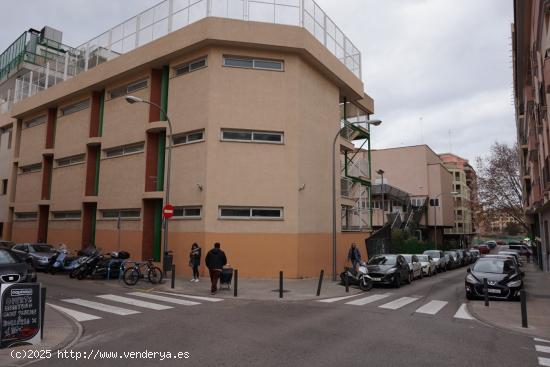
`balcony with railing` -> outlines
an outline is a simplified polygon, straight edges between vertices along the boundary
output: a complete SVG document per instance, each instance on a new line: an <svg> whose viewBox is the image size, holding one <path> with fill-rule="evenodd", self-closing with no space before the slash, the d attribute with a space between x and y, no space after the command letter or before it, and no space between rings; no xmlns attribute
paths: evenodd
<svg viewBox="0 0 550 367"><path fill-rule="evenodd" d="M207 17L217 17L247 21L263 22L301 27L309 32L356 76L361 80L361 54L358 49L340 29L313 0L165 0L144 11L83 44L65 53L64 58L54 65L48 62L39 70L22 77L15 90L10 92L10 97L3 102L8 111L11 104L81 73L177 30ZM53 74L61 74L63 78L49 78Z"/></svg>

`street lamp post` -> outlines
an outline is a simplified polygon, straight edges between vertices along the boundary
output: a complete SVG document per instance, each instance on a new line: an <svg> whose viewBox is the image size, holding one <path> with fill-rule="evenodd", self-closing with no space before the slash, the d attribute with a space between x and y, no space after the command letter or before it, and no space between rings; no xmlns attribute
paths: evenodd
<svg viewBox="0 0 550 367"><path fill-rule="evenodd" d="M165 185L166 189L165 198L165 205L170 203L170 183L171 163L172 141L172 124L170 119L166 111L162 107L157 104L141 98L133 96L128 95L124 98L129 104L140 103L145 103L155 107L159 109L163 113L166 118L169 130L168 149L166 177L166 181ZM168 253L168 220L164 218L163 248L163 264L165 260Z"/></svg>
<svg viewBox="0 0 550 367"><path fill-rule="evenodd" d="M336 143L338 138L340 134L347 126L345 125L339 129L335 136L333 140L332 151L332 217L332 255L333 259L332 270L332 280L336 282L336 271L337 273L336 264L336 242L337 244L336 235L336 170ZM360 124L365 122L370 125L378 126L383 122L380 120L369 120L361 122L350 122L350 124L355 125Z"/></svg>
<svg viewBox="0 0 550 367"><path fill-rule="evenodd" d="M380 169L376 172L381 176L381 180L382 200L382 227L384 226L385 222L385 197L384 178L384 173L386 172L381 169Z"/></svg>
<svg viewBox="0 0 550 367"><path fill-rule="evenodd" d="M436 210L439 205L435 205L438 198L445 194L456 195L459 193L455 191L452 192L448 193L443 193L443 192L439 194L435 197L433 202L434 212L434 241L435 249L437 249L437 210Z"/></svg>

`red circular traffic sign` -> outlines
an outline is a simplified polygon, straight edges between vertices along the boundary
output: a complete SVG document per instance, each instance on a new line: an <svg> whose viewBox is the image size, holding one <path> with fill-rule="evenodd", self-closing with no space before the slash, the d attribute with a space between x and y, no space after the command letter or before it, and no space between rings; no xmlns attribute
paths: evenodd
<svg viewBox="0 0 550 367"><path fill-rule="evenodd" d="M174 213L174 208L172 205L168 204L166 204L163 208L162 212L165 219L169 219L173 217Z"/></svg>

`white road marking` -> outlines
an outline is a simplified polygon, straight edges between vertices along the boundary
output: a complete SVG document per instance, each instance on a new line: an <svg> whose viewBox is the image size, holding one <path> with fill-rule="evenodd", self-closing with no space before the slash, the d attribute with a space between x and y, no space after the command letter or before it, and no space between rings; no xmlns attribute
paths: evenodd
<svg viewBox="0 0 550 367"><path fill-rule="evenodd" d="M534 341L539 342L550 343L550 340L542 339L538 338L534 338Z"/></svg>
<svg viewBox="0 0 550 367"><path fill-rule="evenodd" d="M363 305L378 301L388 297L393 294L389 293L385 293L387 294L381 294L373 295L363 298L348 302L345 304L354 305Z"/></svg>
<svg viewBox="0 0 550 367"><path fill-rule="evenodd" d="M163 305L131 298L123 297L117 295L109 294L99 295L97 297L108 300L122 303L134 306L146 308L156 310L164 310L174 308L171 306Z"/></svg>
<svg viewBox="0 0 550 367"><path fill-rule="evenodd" d="M548 358L538 357L538 361L540 366L550 366L550 358Z"/></svg>
<svg viewBox="0 0 550 367"><path fill-rule="evenodd" d="M472 320L474 319L469 313L467 310L466 305L466 303L463 303L459 308L456 313L455 312L454 318L470 320Z"/></svg>
<svg viewBox="0 0 550 367"><path fill-rule="evenodd" d="M126 315L137 314L141 312L133 310L118 307L96 302L86 300L76 298L78 299L63 299L62 301L90 308L109 313L126 316Z"/></svg>
<svg viewBox="0 0 550 367"><path fill-rule="evenodd" d="M132 293L128 293L128 295L136 296L165 302L188 306L198 305L201 303L186 300L182 299L178 299L169 297L162 296L148 293L138 292L130 292Z"/></svg>
<svg viewBox="0 0 550 367"><path fill-rule="evenodd" d="M180 297L190 298L209 302L219 302L225 300L221 298L208 297L180 294L158 291L152 291L155 293L170 295Z"/></svg>
<svg viewBox="0 0 550 367"><path fill-rule="evenodd" d="M47 305L64 313L65 313L80 322L92 320L101 319L101 317L85 313L59 306L53 304L47 303Z"/></svg>
<svg viewBox="0 0 550 367"><path fill-rule="evenodd" d="M330 298L319 300L318 301L318 302L331 303L346 299L352 298L360 295L362 294L357 294L353 295L345 296L340 297Z"/></svg>
<svg viewBox="0 0 550 367"><path fill-rule="evenodd" d="M378 307L381 308L395 310L405 306L419 299L420 298L408 297L403 297L398 299L380 306Z"/></svg>
<svg viewBox="0 0 550 367"><path fill-rule="evenodd" d="M433 300L422 306L415 311L415 312L420 313L434 315L438 313L442 308L448 304L448 302L446 301Z"/></svg>
<svg viewBox="0 0 550 367"><path fill-rule="evenodd" d="M537 352L550 353L550 347L547 346L535 345L535 348Z"/></svg>

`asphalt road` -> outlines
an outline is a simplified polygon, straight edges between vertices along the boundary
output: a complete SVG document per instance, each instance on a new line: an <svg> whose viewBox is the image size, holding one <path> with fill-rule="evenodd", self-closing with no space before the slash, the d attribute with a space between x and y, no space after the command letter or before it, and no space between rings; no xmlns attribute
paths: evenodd
<svg viewBox="0 0 550 367"><path fill-rule="evenodd" d="M61 359L54 355L53 359L37 362L37 366L74 366L76 353L81 353L78 365L102 366L127 365L152 366L338 366L534 366L538 365L532 338L493 328L472 319L458 318L468 316L458 311L465 302L463 283L465 272L464 268L416 281L399 289L380 288L348 298L331 302L307 301L261 301L194 299L157 293L148 288L139 290L153 298L127 294L137 290L122 287L116 280L111 286L101 286L93 281L76 281L63 276L41 275L40 279L48 288L48 303L99 318L83 321L84 335L72 349L74 358ZM123 352L170 352L174 356L188 352L188 359L162 359L160 355L150 358L127 359ZM117 315L80 304L70 303L66 299L90 301L139 313ZM141 301L172 308L157 310L97 297L105 294ZM100 353L117 352L116 358L102 358ZM174 299L195 304L172 303Z"/></svg>

